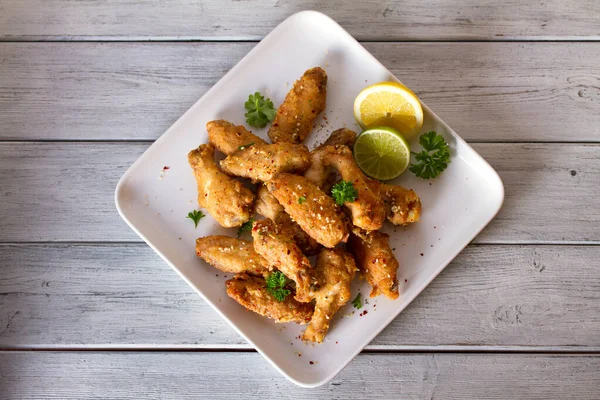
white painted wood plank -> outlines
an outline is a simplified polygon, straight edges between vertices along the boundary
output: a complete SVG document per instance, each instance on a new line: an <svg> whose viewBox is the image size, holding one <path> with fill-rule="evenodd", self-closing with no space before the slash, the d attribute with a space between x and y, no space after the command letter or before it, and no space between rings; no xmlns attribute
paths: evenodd
<svg viewBox="0 0 600 400"><path fill-rule="evenodd" d="M164 348L220 348L239 349L251 347L226 323L169 267L145 245L2 245L0 249L0 348L125 348L129 347ZM600 349L600 272L596 262L600 257L600 246L491 246L469 246L387 329L374 340L368 348L389 350L430 348L477 349L517 348L535 351L539 349L593 351Z"/></svg>
<svg viewBox="0 0 600 400"><path fill-rule="evenodd" d="M255 45L247 43L0 43L0 109L2 113L1 139L50 140L54 139L85 140L155 139ZM366 43L365 47L404 82L416 91L425 102L465 139L479 141L600 141L600 43Z"/></svg>
<svg viewBox="0 0 600 400"><path fill-rule="evenodd" d="M599 38L598 22L600 15L600 6L596 0L527 2L512 0L501 2L490 0L475 1L441 0L426 2L415 0L368 1L264 0L239 1L233 0L212 0L208 1L182 0L165 2L160 0L123 1L115 0L91 0L74 2L67 0L3 0L0 6L0 37L7 39L28 39L48 36L54 38L74 37L78 39L126 37L130 38L219 39L259 39L289 15L307 9L322 11L332 17L359 39L382 40L532 39L581 38Z"/></svg>
<svg viewBox="0 0 600 400"><path fill-rule="evenodd" d="M146 143L0 143L0 171L3 171L0 188L0 216L3 228L0 232L0 242L79 241L138 241L139 239L120 218L114 206L113 192L119 178L147 147ZM600 210L597 206L596 196L600 182L600 144L509 144L477 144L473 147L496 168L504 182L506 193L504 206L496 218L474 241L480 243L501 243L600 242Z"/></svg>
<svg viewBox="0 0 600 400"><path fill-rule="evenodd" d="M275 399L279 398L300 399L314 398L323 399L515 399L597 399L600 395L600 356L520 355L402 354L360 354L333 380L318 389L299 388L289 382L256 353L86 353L6 352L0 354L0 398L13 399L90 399L95 398L133 399L146 398L175 399L189 398L216 399ZM310 362L299 358L298 363Z"/></svg>

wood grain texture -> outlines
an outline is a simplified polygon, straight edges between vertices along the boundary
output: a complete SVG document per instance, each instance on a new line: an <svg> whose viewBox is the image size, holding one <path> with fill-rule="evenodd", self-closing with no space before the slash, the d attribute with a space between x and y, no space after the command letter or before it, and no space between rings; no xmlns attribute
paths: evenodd
<svg viewBox="0 0 600 400"><path fill-rule="evenodd" d="M7 143L0 143L0 169L3 173L0 183L0 216L3 228L0 232L0 242L81 241L139 241L138 237L121 219L115 209L113 195L118 179L149 145L144 143ZM496 218L474 241L478 243L505 243L600 242L600 210L597 206L596 196L600 182L600 144L500 144L477 144L473 147L498 171L505 185L506 195L504 206Z"/></svg>
<svg viewBox="0 0 600 400"><path fill-rule="evenodd" d="M503 399L597 399L600 395L600 357L595 356L414 354L408 355L383 354L358 356L333 380L318 389L302 389L289 382L256 353L233 354L229 353L46 353L10 353L0 353L0 399L72 399L112 398L125 399L154 398L169 399L196 398L209 399L273 399L277 398L302 399L310 398L327 399Z"/></svg>
<svg viewBox="0 0 600 400"><path fill-rule="evenodd" d="M169 267L146 245L64 245L3 245L0 249L0 348L72 348L84 345L94 348L122 348L133 345L145 347L222 348L239 349L251 347L225 322ZM536 348L569 347L590 351L600 350L600 317L597 306L600 302L600 272L595 262L600 256L600 246L489 246L469 247L394 321L367 348L388 350L448 346L474 347L493 346ZM365 305L367 310L372 310L372 305Z"/></svg>
<svg viewBox="0 0 600 400"><path fill-rule="evenodd" d="M37 39L41 37L79 39L101 38L106 39L124 38L227 39L259 39L290 15L301 10L312 9L326 13L336 20L358 39L382 40L535 39L575 38L599 38L600 34L597 23L600 16L600 6L596 0L527 2L511 0L500 3L492 0L475 1L437 0L425 3L417 0L365 1L332 0L328 1L306 0L253 0L247 1L225 0L182 0L165 2L160 0L121 1L117 0L91 0L74 2L69 0L3 0L0 4L0 37L7 39Z"/></svg>
<svg viewBox="0 0 600 400"><path fill-rule="evenodd" d="M156 139L255 45L247 43L0 43L0 108L2 112L1 140L87 140ZM423 100L466 140L481 141L600 141L600 43L365 43L365 47L405 83L416 91Z"/></svg>

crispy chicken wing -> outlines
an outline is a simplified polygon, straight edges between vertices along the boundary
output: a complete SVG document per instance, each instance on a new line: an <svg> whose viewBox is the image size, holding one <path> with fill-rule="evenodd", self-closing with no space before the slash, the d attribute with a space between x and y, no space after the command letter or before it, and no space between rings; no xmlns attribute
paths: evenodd
<svg viewBox="0 0 600 400"><path fill-rule="evenodd" d="M269 130L268 134L273 143L284 142L299 144L303 142L312 129L316 117L325 109L326 95L327 76L324 70L318 67L306 71L302 77L296 82L293 87L287 95L283 103L279 107L275 118Z"/></svg>
<svg viewBox="0 0 600 400"><path fill-rule="evenodd" d="M218 235L214 235L196 239L196 252L197 256L203 259L212 266L224 272L233 273L246 273L254 275L264 275L268 274L270 270L268 262L261 256L255 252L252 242L231 237Z"/></svg>
<svg viewBox="0 0 600 400"><path fill-rule="evenodd" d="M288 235L293 237L296 242L303 253L309 256L317 254L321 247L319 243L305 232L296 222L292 221L290 217L274 196L270 193L265 185L260 185L257 191L255 206L256 213L274 221L285 230L289 231Z"/></svg>
<svg viewBox="0 0 600 400"><path fill-rule="evenodd" d="M381 184L379 191L385 203L387 212L387 219L395 225L406 225L418 221L420 217L422 207L420 197L411 189L406 189L403 187L395 185Z"/></svg>
<svg viewBox="0 0 600 400"><path fill-rule="evenodd" d="M285 173L281 173L267 183L268 189L277 199L294 221L298 223L305 232L322 245L329 248L335 247L338 243L347 241L348 230L341 213L331 198L324 193L311 181L303 177Z"/></svg>
<svg viewBox="0 0 600 400"><path fill-rule="evenodd" d="M388 243L389 235L378 231L374 231L368 232L355 227L353 228L347 248L354 254L357 266L372 288L370 297L375 297L382 294L391 299L395 299L399 297L396 273L399 265Z"/></svg>
<svg viewBox="0 0 600 400"><path fill-rule="evenodd" d="M355 275L357 268L354 260L352 256L341 249L323 249L318 256L316 268L316 275L319 289L310 294L316 299L315 310L311 320L304 333L302 339L307 341L311 341L321 343L329 329L330 323L335 313L345 304L350 300L351 296L350 285Z"/></svg>
<svg viewBox="0 0 600 400"><path fill-rule="evenodd" d="M219 169L214 160L214 146L210 144L203 144L188 154L188 161L194 172L197 181L198 197L198 203L204 208L224 227L232 227L239 226L250 219L254 197L253 193L239 182L226 175Z"/></svg>
<svg viewBox="0 0 600 400"><path fill-rule="evenodd" d="M253 145L258 145L267 144L264 140L248 131L244 126L237 126L225 120L212 120L205 125L208 132L209 142L215 146L219 151L227 155L233 154L242 147Z"/></svg>
<svg viewBox="0 0 600 400"><path fill-rule="evenodd" d="M266 283L263 278L244 274L235 275L233 279L226 281L226 290L228 295L244 307L261 315L273 319L278 323L293 322L304 324L309 321L313 313L313 305L309 303L301 303L295 300L293 296L289 296L281 302L275 299L266 289Z"/></svg>
<svg viewBox="0 0 600 400"><path fill-rule="evenodd" d="M339 173L343 180L352 182L359 195L354 202L346 202L344 205L350 210L352 217L352 222L356 226L366 230L376 230L382 227L386 217L386 212L383 200L380 197L379 191L374 189L378 183L364 175L354 160L351 150L346 146L326 146L323 148L325 164L333 166Z"/></svg>
<svg viewBox="0 0 600 400"><path fill-rule="evenodd" d="M335 173L333 173L331 166L326 164L324 157L327 155L326 146L345 145L351 148L356 138L356 133L353 131L345 128L341 128L333 132L330 136L323 144L312 151L311 156L312 162L309 168L305 171L304 176L315 184L322 190L328 194L335 180Z"/></svg>
<svg viewBox="0 0 600 400"><path fill-rule="evenodd" d="M270 219L266 219L254 222L252 230L255 251L266 259L270 265L272 265L279 270L288 278L292 280L296 283L296 300L303 302L310 301L309 293L311 285L315 284L312 275L313 269L309 261L300 249L294 240L285 229L283 229Z"/></svg>
<svg viewBox="0 0 600 400"><path fill-rule="evenodd" d="M274 144L264 145L254 145L234 153L228 156L220 162L221 167L223 171L231 175L249 178L255 182L260 181L266 182L273 178L278 172L302 173L310 166L311 160L309 150L303 145L298 145L283 142Z"/></svg>

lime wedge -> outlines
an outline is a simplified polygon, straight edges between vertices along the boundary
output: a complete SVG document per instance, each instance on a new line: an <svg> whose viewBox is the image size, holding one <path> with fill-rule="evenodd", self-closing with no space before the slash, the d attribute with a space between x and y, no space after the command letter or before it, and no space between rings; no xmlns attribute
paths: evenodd
<svg viewBox="0 0 600 400"><path fill-rule="evenodd" d="M369 177L384 181L394 179L407 169L410 162L410 149L409 145L402 135L394 129L386 127L379 127L366 130L361 133L356 140L354 146L354 156L357 163L361 170Z"/></svg>

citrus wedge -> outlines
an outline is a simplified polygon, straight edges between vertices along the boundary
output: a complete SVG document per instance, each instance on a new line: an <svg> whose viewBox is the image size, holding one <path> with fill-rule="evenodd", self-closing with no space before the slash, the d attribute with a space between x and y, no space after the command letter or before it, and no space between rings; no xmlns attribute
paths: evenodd
<svg viewBox="0 0 600 400"><path fill-rule="evenodd" d="M369 177L384 181L394 179L407 169L410 162L410 149L409 145L402 135L393 128L383 127L369 129L361 133L356 140L354 146L354 156L357 163L361 170Z"/></svg>
<svg viewBox="0 0 600 400"><path fill-rule="evenodd" d="M382 82L370 86L362 90L356 98L354 104L354 115L360 126L364 129L369 129L374 127L385 126L394 128L410 141L420 130L423 124L423 111L420 103L416 95L404 85L397 82Z"/></svg>

